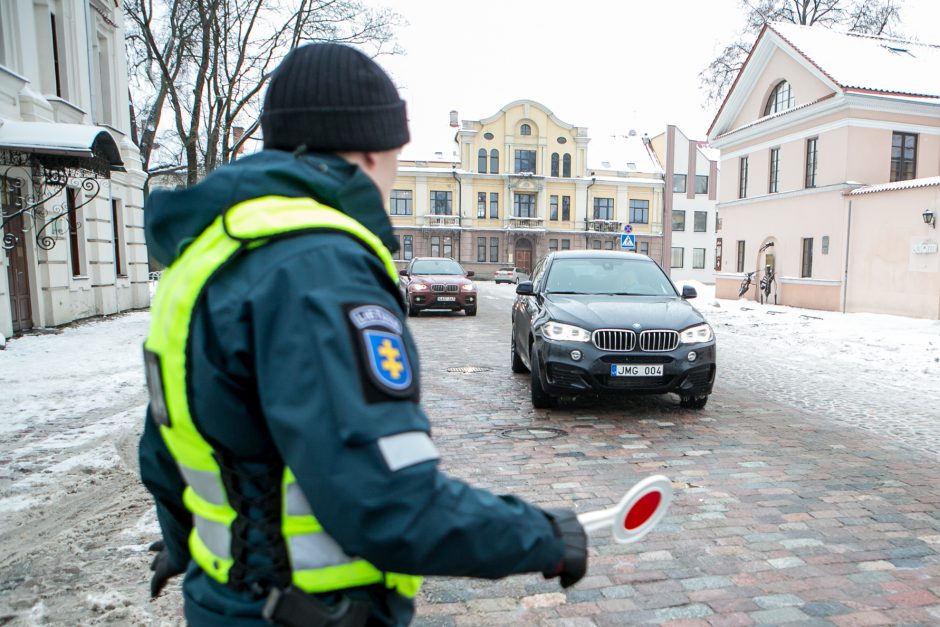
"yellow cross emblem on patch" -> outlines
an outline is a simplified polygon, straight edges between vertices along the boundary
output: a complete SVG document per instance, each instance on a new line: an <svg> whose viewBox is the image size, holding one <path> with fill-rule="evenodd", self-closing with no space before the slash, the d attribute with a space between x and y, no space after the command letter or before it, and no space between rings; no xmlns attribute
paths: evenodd
<svg viewBox="0 0 940 627"><path fill-rule="evenodd" d="M378 354L384 359L380 363L381 368L390 375L393 379L398 380L401 376L405 366L401 363L400 358L401 352L393 346L390 340L385 338L377 350Z"/></svg>

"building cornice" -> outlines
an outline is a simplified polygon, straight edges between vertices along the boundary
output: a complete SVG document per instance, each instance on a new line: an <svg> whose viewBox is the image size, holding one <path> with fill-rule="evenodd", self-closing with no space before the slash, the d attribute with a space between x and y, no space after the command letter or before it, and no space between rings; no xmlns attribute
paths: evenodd
<svg viewBox="0 0 940 627"><path fill-rule="evenodd" d="M837 184L812 188L808 188L737 199L723 202L719 202L716 206L718 210L757 203L828 193L842 193L846 190L858 188L858 184L842 183Z"/></svg>

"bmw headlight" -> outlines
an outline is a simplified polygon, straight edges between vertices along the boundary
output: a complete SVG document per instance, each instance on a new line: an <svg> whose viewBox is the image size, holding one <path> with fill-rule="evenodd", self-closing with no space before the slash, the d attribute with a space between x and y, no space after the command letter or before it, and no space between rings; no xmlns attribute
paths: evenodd
<svg viewBox="0 0 940 627"><path fill-rule="evenodd" d="M428 291L429 287L425 284L410 284L408 290L415 292L423 292Z"/></svg>
<svg viewBox="0 0 940 627"><path fill-rule="evenodd" d="M461 291L464 292L472 292L476 289L475 288L473 284L465 284L461 285Z"/></svg>
<svg viewBox="0 0 940 627"><path fill-rule="evenodd" d="M687 328L679 334L681 343L686 344L708 342L714 338L712 328L706 323Z"/></svg>
<svg viewBox="0 0 940 627"><path fill-rule="evenodd" d="M575 326L553 321L548 321L542 328L543 333L546 338L556 341L567 341L586 342L590 341L591 334L586 330Z"/></svg>

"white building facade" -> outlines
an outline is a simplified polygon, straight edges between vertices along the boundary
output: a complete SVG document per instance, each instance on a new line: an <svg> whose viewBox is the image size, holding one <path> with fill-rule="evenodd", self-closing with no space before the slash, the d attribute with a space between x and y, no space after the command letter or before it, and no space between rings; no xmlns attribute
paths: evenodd
<svg viewBox="0 0 940 627"><path fill-rule="evenodd" d="M9 336L36 328L57 326L83 318L145 307L149 304L147 258L143 230L143 188L145 180L138 151L131 140L123 22L120 6L112 0L1 0L0 5L0 230L0 335Z"/></svg>

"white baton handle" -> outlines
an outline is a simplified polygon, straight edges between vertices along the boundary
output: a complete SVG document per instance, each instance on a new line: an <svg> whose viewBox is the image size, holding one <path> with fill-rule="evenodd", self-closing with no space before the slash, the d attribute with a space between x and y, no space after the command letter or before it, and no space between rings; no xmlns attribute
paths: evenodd
<svg viewBox="0 0 940 627"><path fill-rule="evenodd" d="M577 518L587 533L610 527L617 543L629 543L637 541L651 531L665 515L672 500L672 489L670 480L662 475L654 475L644 479L632 487L624 496L616 507L579 514Z"/></svg>

